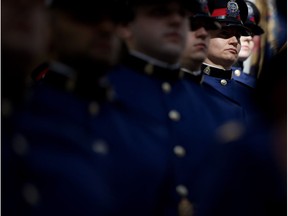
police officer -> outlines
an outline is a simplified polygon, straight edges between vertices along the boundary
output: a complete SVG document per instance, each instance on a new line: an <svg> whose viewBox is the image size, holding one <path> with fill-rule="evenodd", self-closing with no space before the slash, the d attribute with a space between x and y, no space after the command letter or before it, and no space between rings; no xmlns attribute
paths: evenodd
<svg viewBox="0 0 288 216"><path fill-rule="evenodd" d="M195 83L195 82L200 84L202 80L201 66L207 55L209 45L210 37L210 30L214 30L221 29L221 25L218 21L211 17L209 10L207 1L199 1L200 8L196 9L194 8L190 16L190 30L188 34L188 40L184 51L181 57L181 71L183 71L185 76L184 77ZM219 117L219 125L237 119L243 119L243 112L242 108L221 95L209 90L205 88L205 90L209 91L208 95L211 95L214 105L215 116ZM216 106L221 107L217 112ZM219 99L214 100L219 97ZM228 113L233 113L231 115Z"/></svg>
<svg viewBox="0 0 288 216"><path fill-rule="evenodd" d="M192 11L189 17L190 21L190 29L188 34L187 43L184 51L181 58L181 69L187 73L191 73L195 72L199 74L201 72L200 67L206 57L209 44L210 34L208 30L219 29L221 28L221 25L211 17L209 10L207 1L199 1L200 8L198 10L194 9L194 12Z"/></svg>
<svg viewBox="0 0 288 216"><path fill-rule="evenodd" d="M254 47L254 38L258 37L264 33L264 30L259 26L260 18L260 12L254 3L250 1L245 1L247 5L248 9L248 16L246 22L243 24L249 29L250 35L248 36L243 36L240 38L241 44L241 48L239 53L238 60L232 67L233 71L233 79L237 80L239 82L252 88L255 88L256 84L257 75L250 74L248 70L248 72L243 71L244 67L244 61L248 59L251 55Z"/></svg>
<svg viewBox="0 0 288 216"><path fill-rule="evenodd" d="M44 77L32 85L20 110L13 117L13 136L2 144L11 152L11 157L5 158L4 164L8 165L5 174L5 198L8 208L7 215L134 215L138 211L137 215L159 215L158 211L161 207L161 198L166 198L161 188L167 182L167 154L160 155L167 146L158 144L158 140L146 135L140 126L131 123L136 120L130 117L130 113L120 107L112 99L111 89L103 77L106 71L117 62L117 56L119 44L118 38L115 33L117 20L116 13L112 10L110 1L106 1L95 7L94 2L88 1L54 0L49 7L49 15L51 27L51 58L45 68L48 72L43 73ZM163 129L159 128L158 134L168 133ZM158 156L151 157L154 154Z"/></svg>
<svg viewBox="0 0 288 216"><path fill-rule="evenodd" d="M208 4L212 17L220 23L222 27L220 30L214 30L210 31L211 36L209 44L207 56L202 65L201 70L203 74L202 86L207 89L214 91L224 96L225 100L229 100L237 106L241 107L243 109L244 115L243 121L247 121L246 111L238 100L235 94L235 80L232 79L232 66L237 60L239 51L241 47L240 42L240 37L243 35L248 35L248 30L243 24L247 17L248 10L245 2L241 1L208 1Z"/></svg>
<svg viewBox="0 0 288 216"><path fill-rule="evenodd" d="M25 96L29 79L30 70L41 61L43 56L45 56L48 45L47 31L47 20L44 1L36 1L34 0L24 1L5 0L1 2L1 26L2 30L1 37L1 142L2 184L2 188L1 211L2 215L11 215L12 211L16 211L13 203L16 197L8 196L13 193L18 193L19 189L15 185L8 187L11 182L8 174L12 165L16 161L10 160L12 153L10 143L14 126L13 123L13 118Z"/></svg>
<svg viewBox="0 0 288 216"><path fill-rule="evenodd" d="M202 84L203 87L212 90L221 94L234 103L242 107L245 113L246 133L240 140L236 141L239 145L246 146L246 151L249 152L248 161L242 161L243 165L250 176L250 184L244 179L240 180L247 183L247 189L250 188L251 196L246 198L246 204L251 203L251 213L253 210L255 215L273 215L273 211L277 212L277 206L282 203L281 192L283 189L283 179L277 166L277 160L274 154L273 138L271 138L272 131L267 127L266 122L262 115L258 115L262 111L248 98L241 98L241 95L249 96L249 90L247 93L247 88L232 78L232 66L237 60L240 49L240 37L250 34L249 29L242 23L246 20L247 12L247 7L244 1L211 1L208 2L212 17L222 24L222 29L211 31L211 37L207 57L201 67L204 77ZM268 208L264 207L274 199L276 201ZM271 189L263 193L263 190L268 184Z"/></svg>

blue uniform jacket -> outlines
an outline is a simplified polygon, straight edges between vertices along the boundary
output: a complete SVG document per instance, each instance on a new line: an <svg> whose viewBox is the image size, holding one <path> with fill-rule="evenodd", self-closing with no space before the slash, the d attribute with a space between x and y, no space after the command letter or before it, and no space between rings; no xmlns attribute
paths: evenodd
<svg viewBox="0 0 288 216"><path fill-rule="evenodd" d="M258 108L255 102L255 90L249 86L242 83L243 82L236 81L236 79L232 78L232 70L224 70L213 67L203 64L202 63L201 69L203 73L203 77L202 84L203 87L209 89L214 89L211 91L215 91L223 95L227 99L231 101L232 103L236 104L242 108L244 113L244 119L243 119L246 124L250 124L251 122L255 121L261 117L258 114Z"/></svg>
<svg viewBox="0 0 288 216"><path fill-rule="evenodd" d="M258 196L252 189L264 174L269 176L270 172L263 172L255 177L249 168L253 165L261 167L262 160L255 160L253 148L239 141L243 136L237 132L241 125L234 121L226 123L221 116L221 109L212 103L210 97L205 97L200 86L184 79L179 79L179 71L161 78L166 69L155 75L145 75L125 66L120 66L110 73L109 78L114 87L115 95L113 101L107 89L97 85L93 86L87 85L88 91L74 83L72 79L53 72L48 73L43 81L36 83L22 109L13 116L13 131L4 144L5 152L9 152L4 162L8 166L4 178L7 185L8 215L98 215L102 216L113 215L196 215L200 216L225 215L264 215L262 198L257 200ZM260 157L267 159L266 147ZM235 117L234 110L226 116ZM266 179L261 186L267 186ZM247 152L251 152L251 156L247 157Z"/></svg>
<svg viewBox="0 0 288 216"><path fill-rule="evenodd" d="M237 66L232 66L232 78L239 82L252 88L255 88L256 86L257 78L253 76L244 72L243 69L243 67Z"/></svg>
<svg viewBox="0 0 288 216"><path fill-rule="evenodd" d="M10 171L4 174L7 184L7 215L131 215L157 215L161 215L162 207L165 203L167 187L171 181L168 156L170 152L166 145L168 142L168 131L162 127L162 123L141 116L137 119L123 107L119 106L116 102L109 102L101 88L94 88L96 97L83 97L81 92L72 91L66 87L71 85L71 80L53 72L49 72L44 80L37 83L31 91L28 99L19 112L14 115L13 124L13 132L4 145L5 152L10 152L6 158L4 164ZM16 186L19 190L11 192ZM149 128L141 126L149 124Z"/></svg>

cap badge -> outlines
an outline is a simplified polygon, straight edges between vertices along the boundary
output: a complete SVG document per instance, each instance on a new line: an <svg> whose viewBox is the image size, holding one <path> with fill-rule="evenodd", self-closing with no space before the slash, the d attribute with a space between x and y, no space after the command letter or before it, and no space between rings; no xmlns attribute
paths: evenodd
<svg viewBox="0 0 288 216"><path fill-rule="evenodd" d="M153 74L154 70L154 66L153 65L148 63L144 68L145 73L150 75Z"/></svg>
<svg viewBox="0 0 288 216"><path fill-rule="evenodd" d="M235 0L230 0L227 4L227 14L229 17L233 17L236 18L240 13L240 11L238 5Z"/></svg>
<svg viewBox="0 0 288 216"><path fill-rule="evenodd" d="M208 4L207 0L199 0L199 2L201 6L201 8L203 12L208 14L209 12Z"/></svg>

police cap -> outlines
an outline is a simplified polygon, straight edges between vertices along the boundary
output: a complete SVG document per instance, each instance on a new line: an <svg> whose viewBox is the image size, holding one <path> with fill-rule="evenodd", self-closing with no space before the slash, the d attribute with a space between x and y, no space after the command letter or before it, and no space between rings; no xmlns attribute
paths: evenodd
<svg viewBox="0 0 288 216"><path fill-rule="evenodd" d="M219 22L222 26L229 27L229 26L239 28L241 35L249 35L248 29L244 26L244 22L246 21L248 13L248 9L246 4L244 0L208 0L208 6L212 17Z"/></svg>
<svg viewBox="0 0 288 216"><path fill-rule="evenodd" d="M254 3L250 1L246 0L245 2L246 2L248 9L248 14L246 22L244 24L251 32L254 35L260 35L264 33L264 30L258 25L260 21L260 12Z"/></svg>
<svg viewBox="0 0 288 216"><path fill-rule="evenodd" d="M195 30L196 30L200 27L204 27L207 30L213 30L220 29L221 27L221 25L213 18L212 18L208 7L208 3L207 0L191 0L190 2L190 6L189 10L191 14L190 15L190 27L192 31Z"/></svg>
<svg viewBox="0 0 288 216"><path fill-rule="evenodd" d="M191 11L195 12L195 8L200 9L199 2L197 2L201 0L115 0L117 3L117 8L121 11L123 16L122 17L124 22L128 22L132 20L133 20L135 13L134 15L133 10L135 7L149 5L156 5L167 4L171 2L178 2L181 6L182 4L183 8L187 9L187 11Z"/></svg>

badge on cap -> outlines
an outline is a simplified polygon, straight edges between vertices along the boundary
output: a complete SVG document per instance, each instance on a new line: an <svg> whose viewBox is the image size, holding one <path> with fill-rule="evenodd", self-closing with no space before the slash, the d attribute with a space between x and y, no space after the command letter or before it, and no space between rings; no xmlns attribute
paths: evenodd
<svg viewBox="0 0 288 216"><path fill-rule="evenodd" d="M199 0L199 4L200 2L202 12L205 13L210 14L209 11L208 4L207 0Z"/></svg>
<svg viewBox="0 0 288 216"><path fill-rule="evenodd" d="M238 5L235 0L230 0L227 4L227 15L228 17L232 17L237 18L235 17L239 16L240 12Z"/></svg>

